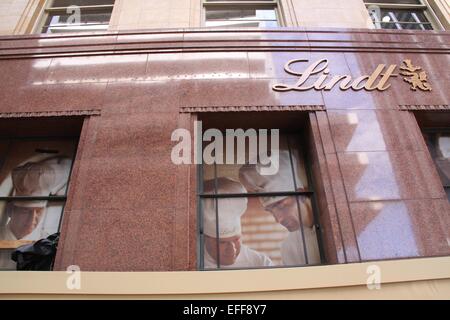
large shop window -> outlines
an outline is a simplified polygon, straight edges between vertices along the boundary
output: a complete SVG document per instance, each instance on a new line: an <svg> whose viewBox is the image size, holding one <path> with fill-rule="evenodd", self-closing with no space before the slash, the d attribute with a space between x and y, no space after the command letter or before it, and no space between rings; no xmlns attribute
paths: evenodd
<svg viewBox="0 0 450 320"><path fill-rule="evenodd" d="M432 10L425 1L421 0L364 0L365 3L374 24L377 29L391 29L424 30L431 30L436 29L438 22Z"/></svg>
<svg viewBox="0 0 450 320"><path fill-rule="evenodd" d="M247 147L244 164L223 164L215 163L202 165L199 204L201 226L201 269L237 269L315 265L321 264L321 257L319 227L315 209L314 194L310 177L310 172L305 155L306 149L303 144L301 135L288 133L279 135L279 170L272 174L264 174L259 151ZM256 139L261 137L257 134L252 136ZM226 149L223 155L225 160L227 156Z"/></svg>
<svg viewBox="0 0 450 320"><path fill-rule="evenodd" d="M236 1L204 0L203 2L205 10L205 27L276 27L280 25L279 15L277 11L277 1L273 0L262 0Z"/></svg>
<svg viewBox="0 0 450 320"><path fill-rule="evenodd" d="M108 28L115 0L50 0L44 10L44 16L42 20L41 33L56 33L79 32L86 32L107 30Z"/></svg>
<svg viewBox="0 0 450 320"><path fill-rule="evenodd" d="M73 128L77 132L81 124L72 122L63 122L58 125L56 121L38 120L40 122L8 120L2 119L0 131L0 270L16 270L16 264L11 258L12 252L20 246L30 244L59 232L63 209L66 201L68 185L78 143L78 135L56 135L47 136L38 125L44 128L48 125L52 126L57 131L65 131L64 126ZM26 133L19 136L13 132L21 128L26 125L30 135Z"/></svg>
<svg viewBox="0 0 450 320"><path fill-rule="evenodd" d="M450 128L439 129L437 128L435 129L427 129L423 131L424 137L431 155L433 159L447 195L450 202Z"/></svg>

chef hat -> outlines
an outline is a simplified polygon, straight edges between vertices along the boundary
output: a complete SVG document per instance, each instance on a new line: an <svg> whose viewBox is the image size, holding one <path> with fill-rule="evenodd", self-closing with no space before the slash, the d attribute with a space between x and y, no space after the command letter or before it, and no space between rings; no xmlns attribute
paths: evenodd
<svg viewBox="0 0 450 320"><path fill-rule="evenodd" d="M241 166L239 175L242 182L256 192L273 192L296 191L292 175L291 159L290 158L289 151L285 150L280 150L279 155L279 169L277 173L272 175L261 175L261 168L264 166L259 163L255 164L248 164ZM260 200L263 206L264 207L284 199L288 196L271 196L269 197L261 197ZM292 162L296 178L297 188L302 188L303 185L298 177L298 169L297 160L292 153Z"/></svg>
<svg viewBox="0 0 450 320"><path fill-rule="evenodd" d="M14 191L14 196L45 197L52 195L55 195L67 184L69 176L72 161L70 158L62 157L52 157L36 162L28 162L13 169L11 174ZM13 205L20 207L46 207L48 201L15 201Z"/></svg>
<svg viewBox="0 0 450 320"><path fill-rule="evenodd" d="M450 136L441 136L438 138L438 142L439 150L444 158L450 158Z"/></svg>
<svg viewBox="0 0 450 320"><path fill-rule="evenodd" d="M241 198L224 198L214 199L208 198L203 201L203 208L204 234L211 237L215 238L217 237L216 228L216 200L218 205L219 221L219 238L226 238L235 236L241 234L241 217L247 209L247 198L243 197ZM217 193L246 193L245 189L242 184L234 180L225 177L217 178ZM214 193L214 180L209 180L204 183L205 193Z"/></svg>

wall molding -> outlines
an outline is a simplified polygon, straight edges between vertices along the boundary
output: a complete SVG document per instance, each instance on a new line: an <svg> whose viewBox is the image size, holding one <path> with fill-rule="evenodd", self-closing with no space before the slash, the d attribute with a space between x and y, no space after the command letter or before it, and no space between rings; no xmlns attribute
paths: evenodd
<svg viewBox="0 0 450 320"><path fill-rule="evenodd" d="M416 31L406 30L398 31L363 29L334 29L330 30L298 28L259 29L247 28L210 30L209 29L165 29L133 31L124 32L114 31L95 33L55 35L40 34L36 35L10 36L0 37L0 59L76 56L96 55L138 54L181 52L248 51L302 51L325 52L374 52L397 53L423 53L450 54L450 31Z"/></svg>
<svg viewBox="0 0 450 320"><path fill-rule="evenodd" d="M448 105L399 105L398 108L399 110L404 111L441 111L445 110L450 111L450 106Z"/></svg>
<svg viewBox="0 0 450 320"><path fill-rule="evenodd" d="M271 111L269 112L278 111L307 111L305 112L314 111L325 111L325 105L276 105L274 106L215 106L193 107L181 107L180 113L192 113L215 112L260 112Z"/></svg>
<svg viewBox="0 0 450 320"><path fill-rule="evenodd" d="M100 295L122 297L132 296L170 298L176 295L185 299L197 294L215 298L219 294L233 294L280 293L279 298L285 298L288 291L297 290L299 296L303 290L336 289L327 295L339 300L343 290L359 286L361 290L353 293L353 299L367 298L377 292L386 298L390 295L382 289L390 284L402 285L401 293L397 297L421 299L425 298L432 299L448 297L450 290L450 257L433 257L344 264L291 268L281 268L246 270L208 271L132 272L92 272L81 270L81 290L70 290L66 285L68 277L66 271L40 272L6 271L0 272L0 299L13 295L32 295L36 298L51 295L62 295L66 298L75 297L84 298L95 297ZM382 271L381 290L367 290L368 268L375 263ZM423 281L432 281L419 290L418 285ZM443 281L442 285L437 290L438 281Z"/></svg>
<svg viewBox="0 0 450 320"><path fill-rule="evenodd" d="M69 110L67 111L51 111L29 112L22 112L4 113L0 113L0 119L7 118L23 118L46 117L52 117L75 116L97 116L101 115L101 110Z"/></svg>

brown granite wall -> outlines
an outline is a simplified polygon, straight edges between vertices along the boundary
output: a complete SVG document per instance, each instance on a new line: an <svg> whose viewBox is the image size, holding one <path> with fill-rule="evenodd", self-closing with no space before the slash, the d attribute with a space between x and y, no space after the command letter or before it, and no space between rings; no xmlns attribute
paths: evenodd
<svg viewBox="0 0 450 320"><path fill-rule="evenodd" d="M322 223L327 234L326 245L330 264L370 260L445 255L449 254L450 207L412 113L399 110L398 105L413 105L447 109L450 96L450 78L447 70L450 62L450 32L392 32L376 30L311 30L307 29L261 30L234 29L229 31L169 30L81 35L0 37L0 116L25 116L39 112L65 115L69 112L89 111L96 115L86 118L81 134L80 143L63 220L62 237L55 269L62 270L74 263L84 270L107 271L196 270L196 166L174 166L170 160L171 144L170 135L175 128L191 128L196 114L180 111L184 108L208 107L212 112L216 110L267 110L290 106L310 113L311 151ZM329 58L331 75L349 74L355 77L372 72L378 64L400 64L403 59L409 59L426 70L433 90L429 92L414 92L399 77L391 79L392 87L382 93L334 89L330 91L274 92L271 87L277 83L295 83L297 78L284 72L283 67L288 60L300 58L314 60Z"/></svg>

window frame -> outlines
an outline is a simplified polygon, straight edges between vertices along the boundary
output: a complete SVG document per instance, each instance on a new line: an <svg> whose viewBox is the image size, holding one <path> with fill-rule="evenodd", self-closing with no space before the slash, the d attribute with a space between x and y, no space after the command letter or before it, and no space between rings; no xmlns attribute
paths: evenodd
<svg viewBox="0 0 450 320"><path fill-rule="evenodd" d="M203 161L196 165L197 173L197 220L197 226L198 230L197 235L197 271L213 271L274 269L284 268L322 266L327 264L325 255L323 229L320 222L319 208L313 179L311 159L308 152L305 152L305 146L307 146L307 142L305 138L305 132L303 131L295 133L295 136L300 138L293 141L287 135L288 148L291 160L290 163L292 171L292 147L295 143L300 146L299 153L303 157L308 185L308 191L291 191L269 192L227 193L217 194L217 164L214 162L214 174L215 188L214 193L204 193L203 190L204 176L203 178L204 166ZM307 196L311 202L314 225L316 229L318 247L320 255L320 264L308 264L298 265L262 267L238 268L228 268L204 269L204 248L203 217L203 199L215 199L216 225L218 222L218 204L217 200L223 198L244 198L261 197L265 196L295 196L297 200L297 207L300 211L298 196ZM198 150L199 154L203 154L203 150L202 143L198 143ZM304 249L307 257L306 243L303 238L303 243L299 243ZM293 133L280 131L280 135ZM294 177L294 186L296 186L296 180ZM302 228L304 222L300 222ZM217 261L218 267L221 261ZM202 136L203 132L199 135Z"/></svg>
<svg viewBox="0 0 450 320"><path fill-rule="evenodd" d="M420 11L424 14L432 28L432 30L427 30L430 31L434 30L437 31L444 30L444 28L433 9L427 0L419 0L421 4L406 4L386 3L382 3L364 2L367 10L368 10L370 6L377 6L381 9L406 10L411 10ZM369 12L369 16L375 27L375 29L382 30L412 30L410 29L391 29L377 28L375 24L372 19ZM414 30L417 31L427 31L425 30Z"/></svg>
<svg viewBox="0 0 450 320"><path fill-rule="evenodd" d="M72 32L50 33L46 32L42 32L43 28L45 27L45 23L47 20L50 14L60 13L67 14L67 7L51 7L53 0L46 0L45 4L42 9L38 19L38 22L33 30L33 33L38 34L64 34ZM98 11L102 12L101 9L111 9L111 15L110 19L108 23L108 27L109 27L112 15L112 10L114 9L115 3L110 5L99 5L77 6L82 10L92 12ZM103 30L87 30L85 31L78 31L81 32L100 32Z"/></svg>
<svg viewBox="0 0 450 320"><path fill-rule="evenodd" d="M201 27L214 29L215 28L233 28L231 25L230 27L224 26L206 26L206 13L207 9L213 8L218 9L242 9L247 8L254 9L252 8L261 9L273 9L275 13L277 22L279 27L285 26L284 20L281 13L279 2L278 0L258 1L259 0L251 1L229 1L225 0L221 1L214 1L202 0L202 10L201 17L202 15ZM238 27L241 28L245 28L247 27ZM248 27L249 28L253 27Z"/></svg>
<svg viewBox="0 0 450 320"><path fill-rule="evenodd" d="M65 194L60 196L46 196L42 197L30 196L0 196L0 202L6 203L17 200L24 201L48 201L57 202L62 204L60 218L58 224L57 232L61 231L63 217L65 208L67 201L69 188L77 153L80 141L80 136L37 136L11 137L0 136L0 141L5 141L9 144L15 141L63 141L65 140L74 142L74 153L72 157L72 162L67 182L67 186ZM22 245L34 243L39 240L14 240L12 241L0 239L0 250L13 250ZM10 146L8 146L7 150L0 158L0 171L7 159L10 151Z"/></svg>

